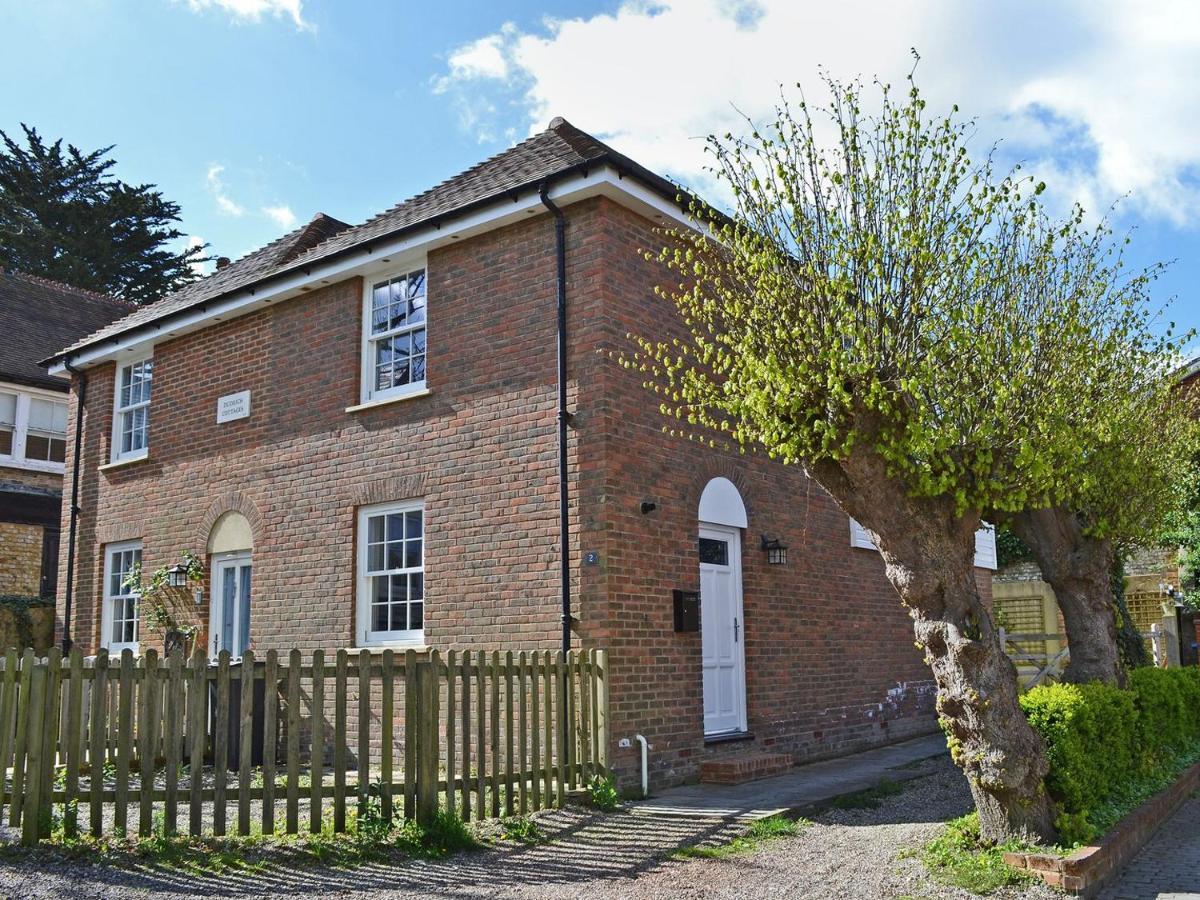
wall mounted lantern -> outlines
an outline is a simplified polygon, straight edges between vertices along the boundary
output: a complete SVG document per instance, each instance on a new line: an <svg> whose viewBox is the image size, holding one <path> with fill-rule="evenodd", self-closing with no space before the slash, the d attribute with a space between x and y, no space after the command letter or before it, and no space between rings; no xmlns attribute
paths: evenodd
<svg viewBox="0 0 1200 900"><path fill-rule="evenodd" d="M177 563L167 569L167 580L168 586L176 588L181 587L186 587L188 583L189 571L188 566L182 563Z"/></svg>
<svg viewBox="0 0 1200 900"><path fill-rule="evenodd" d="M766 553L768 564L775 565L784 565L787 561L787 546L783 544L778 538L765 534L762 537L761 549Z"/></svg>

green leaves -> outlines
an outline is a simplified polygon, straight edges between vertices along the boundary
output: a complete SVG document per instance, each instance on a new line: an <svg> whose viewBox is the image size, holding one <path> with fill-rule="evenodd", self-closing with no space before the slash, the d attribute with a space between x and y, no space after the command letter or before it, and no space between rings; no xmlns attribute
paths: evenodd
<svg viewBox="0 0 1200 900"><path fill-rule="evenodd" d="M747 122L748 137L709 138L713 170L734 200L728 219L701 205L691 209L696 228L668 231L658 261L678 275L678 284L660 293L673 303L688 332L682 340L640 339L628 362L641 370L664 401L663 410L705 441L720 433L734 443L791 462L843 464L851 452L874 454L913 496L950 497L959 511L997 514L1098 496L1120 469L1124 489L1137 489L1131 471L1152 469L1145 453L1124 454L1119 418L1160 406L1164 364L1181 342L1153 335L1147 294L1158 270L1127 276L1106 224L1087 230L1079 208L1063 221L1052 220L1039 203L1047 187L1018 173L995 173L990 153L969 153L972 122L930 115L915 83L900 102L881 84L877 114L862 113L861 86L826 80L832 98L815 125L811 106L782 103L768 128ZM1124 512L1112 503L1095 520L1117 530ZM826 118L833 127L833 140L821 142Z"/></svg>

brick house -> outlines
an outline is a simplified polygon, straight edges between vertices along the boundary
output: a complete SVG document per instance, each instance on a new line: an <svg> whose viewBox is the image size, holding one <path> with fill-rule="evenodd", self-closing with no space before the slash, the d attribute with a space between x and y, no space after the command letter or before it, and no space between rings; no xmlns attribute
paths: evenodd
<svg viewBox="0 0 1200 900"><path fill-rule="evenodd" d="M57 584L62 490L67 434L67 381L49 375L39 362L50 353L101 328L133 309L130 305L105 296L44 279L0 268L0 595L39 596L54 597Z"/></svg>
<svg viewBox="0 0 1200 900"><path fill-rule="evenodd" d="M554 648L561 646L564 601L570 600L572 645L610 649L613 741L646 735L655 785L693 778L703 761L752 749L811 759L907 737L934 729L932 681L911 638L911 626L868 539L801 470L672 439L639 379L601 352L623 346L627 332L658 333L680 326L652 289L663 273L638 252L657 244L656 226L683 220L675 187L560 119L550 129L355 227L324 216L82 341L48 361L61 374L68 360L86 379L79 524L72 597L60 589L60 626L89 651L162 644L143 624L119 577L137 559L148 567L174 563L185 550L201 555L208 574L192 611L208 649L377 647ZM676 630L676 591L683 609L698 591L701 629ZM623 778L637 772L636 750L613 747L612 760ZM763 545L772 539L786 546L786 563L771 564ZM560 287L567 337L557 358ZM995 566L985 545L979 563Z"/></svg>

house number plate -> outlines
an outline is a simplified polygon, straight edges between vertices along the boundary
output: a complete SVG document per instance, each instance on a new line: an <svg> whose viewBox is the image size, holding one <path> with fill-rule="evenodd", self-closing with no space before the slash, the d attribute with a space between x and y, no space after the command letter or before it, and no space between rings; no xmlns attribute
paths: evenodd
<svg viewBox="0 0 1200 900"><path fill-rule="evenodd" d="M217 422L222 423L246 418L250 415L251 397L250 391L246 390L218 398Z"/></svg>

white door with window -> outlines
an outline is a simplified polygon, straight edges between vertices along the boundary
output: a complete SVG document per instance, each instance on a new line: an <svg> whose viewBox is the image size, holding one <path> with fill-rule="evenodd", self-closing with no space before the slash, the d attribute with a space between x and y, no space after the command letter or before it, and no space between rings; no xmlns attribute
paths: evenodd
<svg viewBox="0 0 1200 900"><path fill-rule="evenodd" d="M705 734L709 736L742 732L747 729L743 637L740 529L702 523L699 533L701 624Z"/></svg>
<svg viewBox="0 0 1200 900"><path fill-rule="evenodd" d="M210 617L210 653L215 657L221 650L228 650L233 658L239 658L249 646L251 614L251 583L252 567L249 553L222 554L214 560Z"/></svg>

